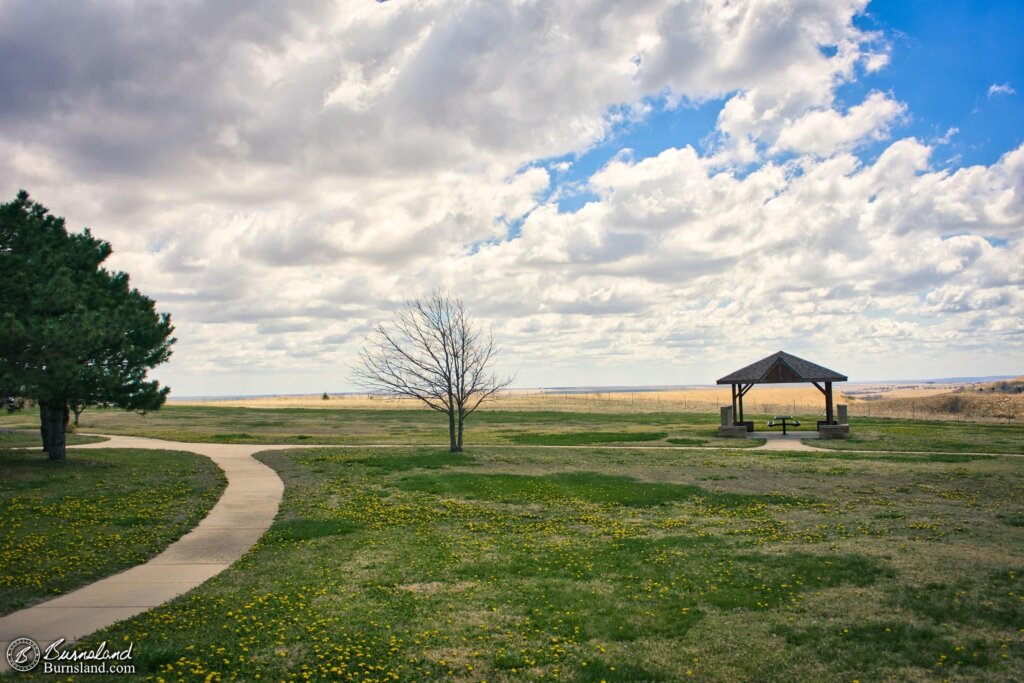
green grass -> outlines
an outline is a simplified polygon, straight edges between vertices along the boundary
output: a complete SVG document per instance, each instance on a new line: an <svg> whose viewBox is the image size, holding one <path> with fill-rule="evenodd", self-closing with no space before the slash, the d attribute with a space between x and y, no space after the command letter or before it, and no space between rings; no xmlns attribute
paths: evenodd
<svg viewBox="0 0 1024 683"><path fill-rule="evenodd" d="M94 409L83 413L81 431L144 436L186 442L290 444L406 444L442 446L449 441L445 418L430 410L277 408L267 409L170 405L144 416L117 410ZM719 416L708 413L581 413L549 411L480 410L467 420L466 446L511 444L534 445L587 445L644 443L649 445L754 448L762 441L720 439L715 435ZM894 450L963 453L979 452L1024 454L1024 425L864 418L854 418L850 440L814 441L816 447L838 450ZM35 413L26 412L0 416L0 428L39 430ZM803 431L814 430L817 416L799 416ZM753 416L760 430L769 416ZM0 448L5 437L0 430Z"/></svg>
<svg viewBox="0 0 1024 683"><path fill-rule="evenodd" d="M217 501L225 483L222 472L209 459L189 453L145 450L94 449L69 452L67 462L51 462L41 452L9 450L0 452L0 580L0 613L6 614L145 561L192 528Z"/></svg>
<svg viewBox="0 0 1024 683"><path fill-rule="evenodd" d="M429 410L276 408L268 409L168 405L144 416L117 410L90 410L83 414L81 431L144 436L186 442L296 444L405 444L442 446L449 441L445 417ZM717 439L718 416L708 413L582 413L547 411L480 410L466 422L466 446L514 444L523 445L582 445L643 444L647 445L750 448L761 444L760 440ZM838 450L892 450L963 453L1024 453L1024 425L854 418L850 440L814 441L816 447ZM0 416L0 428L38 429L36 414L27 412ZM815 429L816 416L799 416L804 431ZM767 417L753 416L761 430ZM0 431L0 448L5 437Z"/></svg>
<svg viewBox="0 0 1024 683"><path fill-rule="evenodd" d="M365 465L379 471L392 472L420 469L433 469L448 468L460 465L469 465L476 461L467 453L453 453L449 451L438 451L436 452L422 452L411 455L400 455L396 456L388 455L384 457L378 456L351 460L350 462Z"/></svg>
<svg viewBox="0 0 1024 683"><path fill-rule="evenodd" d="M0 430L0 449L21 448L41 447L42 443L38 429L33 431L25 430ZM67 446L101 442L107 440L101 437L76 434L68 434L66 438Z"/></svg>
<svg viewBox="0 0 1024 683"><path fill-rule="evenodd" d="M81 428L84 432L136 435L182 442L293 444L402 444L443 446L448 443L447 420L431 410L393 410L277 408L273 409L231 408L212 406L181 406L171 404L143 416L124 411L97 409L83 413ZM717 439L717 416L708 414L654 413L580 413L549 411L481 411L473 414L466 423L466 444L577 445L624 443L641 443L653 445L703 445L742 448L758 446L761 442ZM0 416L0 427L33 428L38 417L30 413Z"/></svg>
<svg viewBox="0 0 1024 683"><path fill-rule="evenodd" d="M854 418L851 424L849 439L807 442L818 447L841 450L880 450L966 452L1024 454L1024 425L1016 424L975 423L948 421L902 420L878 418Z"/></svg>
<svg viewBox="0 0 1024 683"><path fill-rule="evenodd" d="M668 436L666 432L612 432L589 431L585 432L541 433L512 433L507 436L512 443L526 445L547 445L568 446L600 444L658 441L663 440Z"/></svg>
<svg viewBox="0 0 1024 683"><path fill-rule="evenodd" d="M970 678L983 675L983 671L989 668L995 653L982 638L971 637L956 642L934 627L895 621L853 624L829 629L818 626L803 627L783 626L778 630L789 645L808 656L828 656L847 668L856 670L865 660L875 660L891 670L910 664L914 669L933 672L935 678L942 678L942 674L952 672Z"/></svg>
<svg viewBox="0 0 1024 683"><path fill-rule="evenodd" d="M806 452L785 451L767 452L763 455L769 458L791 458L804 459L811 457L820 460L868 461L885 462L923 462L962 463L995 458L1002 456L961 453L934 453L922 452L900 453L874 453L870 451L852 451L846 452L839 450L830 451L821 450L810 455ZM818 444L817 440L810 443Z"/></svg>
<svg viewBox="0 0 1024 683"><path fill-rule="evenodd" d="M666 438L667 443L683 446L704 446L708 441L704 439L681 437ZM756 440L759 446L762 440Z"/></svg>
<svg viewBox="0 0 1024 683"><path fill-rule="evenodd" d="M1024 623L1024 566L990 573L986 581L931 582L894 593L891 598L894 603L922 615L937 624L956 622L999 628L1021 628Z"/></svg>
<svg viewBox="0 0 1024 683"><path fill-rule="evenodd" d="M712 451L512 448L494 445L455 455L428 448L302 450L260 454L287 482L277 523L243 559L187 596L89 637L84 644L133 641L140 674L174 680L302 680L397 680L723 681L918 680L1021 680L1024 676L1020 571L1024 564L1024 528L1005 522L1024 514L1024 461L1014 458L918 459L774 454L734 450Z"/></svg>
<svg viewBox="0 0 1024 683"><path fill-rule="evenodd" d="M341 520L305 519L291 519L277 524L271 532L267 539L268 542L279 541L302 541L333 536L339 536L353 532L359 527L354 524Z"/></svg>
<svg viewBox="0 0 1024 683"><path fill-rule="evenodd" d="M481 474L456 472L445 474L418 474L401 479L396 484L399 488L412 491L424 491L437 495L454 496L472 500L491 500L515 503L541 502L560 499L576 500L584 502L632 506L662 505L674 501L697 500L705 504L735 506L768 502L777 504L800 503L798 499L775 495L748 495L710 491L694 485L642 482L628 477L607 475L595 472L569 472L538 476L529 476L510 474Z"/></svg>

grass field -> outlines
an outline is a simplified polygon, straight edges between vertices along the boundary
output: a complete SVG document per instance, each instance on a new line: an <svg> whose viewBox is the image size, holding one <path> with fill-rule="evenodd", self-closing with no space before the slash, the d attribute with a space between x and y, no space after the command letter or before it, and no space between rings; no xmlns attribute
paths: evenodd
<svg viewBox="0 0 1024 683"><path fill-rule="evenodd" d="M725 450L711 451L511 448L495 445L455 455L431 448L325 449L266 453L259 457L279 471L288 488L276 524L241 562L186 596L89 638L88 643L133 641L140 673L169 680L739 681L1024 680L1024 459L965 455L809 454Z"/></svg>
<svg viewBox="0 0 1024 683"><path fill-rule="evenodd" d="M0 449L0 592L0 614L6 614L147 560L196 525L218 499L225 483L222 472L209 459L189 453L123 449L69 450L67 462L51 462L39 451Z"/></svg>
<svg viewBox="0 0 1024 683"><path fill-rule="evenodd" d="M92 410L82 415L81 431L117 434L128 434L186 442L295 444L391 444L442 445L448 442L447 421L443 415L426 409L348 409L326 410L291 408L267 409L169 405L145 416L117 410ZM466 444L489 444L570 445L602 443L671 445L671 439L686 439L693 445L745 447L756 446L759 442L744 443L716 438L718 417L710 414L636 413L600 414L596 413L482 411L473 414L467 422ZM0 417L0 427L31 427L37 418L29 413Z"/></svg>
<svg viewBox="0 0 1024 683"><path fill-rule="evenodd" d="M448 439L446 418L436 412L419 409L324 409L290 408L264 409L194 405L170 405L144 416L116 410L92 410L82 415L82 432L129 434L187 442L294 444L379 444L444 445ZM466 445L498 445L561 446L614 444L632 446L685 446L741 448L759 445L761 441L717 439L718 416L708 413L680 413L664 412L634 413L480 410L467 420ZM817 443L822 447L885 450L1024 453L1024 424L1001 424L940 421L935 422L855 417L851 428L853 440ZM35 415L28 413L0 417L0 427L32 428ZM803 431L814 430L818 415L798 415ZM751 415L763 430L769 415Z"/></svg>
<svg viewBox="0 0 1024 683"><path fill-rule="evenodd" d="M885 417L903 419L932 419L1019 422L1024 420L1024 395L1006 383L965 384L961 383L858 383L837 385L836 403L846 403L852 417ZM730 403L729 387L724 385L690 387L681 389L634 391L625 390L557 393L543 390L512 390L495 397L487 404L490 411L634 413L653 412L686 413L704 412L717 414L719 407ZM325 402L319 394L302 396L275 396L196 401L174 400L172 404L273 409L279 408L400 410L420 407L415 400L352 395L335 395ZM821 392L810 384L757 385L748 395L745 402L748 413L822 415L824 408Z"/></svg>
<svg viewBox="0 0 1024 683"><path fill-rule="evenodd" d="M749 451L758 442L717 439L714 414L667 412L480 411L467 424L467 453L447 454L445 419L427 410L170 406L149 415L97 410L84 414L82 430L204 442L343 444L350 447L262 453L286 482L285 499L275 525L243 559L214 579L169 604L89 637L87 643L135 641L134 663L153 680L455 680L459 681L1022 680L1024 672L1024 459L998 455L1024 452L1024 426L857 418L848 441L813 442L828 449L814 453ZM11 609L143 560L194 524L218 493L199 459L148 452L70 451L68 464L51 464L37 452L0 450L5 521L2 576L21 582L3 595L0 609ZM33 428L34 414L0 417L0 428ZM817 415L798 416L810 430Z"/></svg>
<svg viewBox="0 0 1024 683"><path fill-rule="evenodd" d="M20 448L41 447L42 443L38 428L34 430L27 429L11 430L0 430L0 449L9 448ZM69 434L66 438L68 446L100 442L104 438L77 434Z"/></svg>
<svg viewBox="0 0 1024 683"><path fill-rule="evenodd" d="M1024 454L1024 425L940 421L855 418L851 426L851 439L807 442L819 447L846 450L940 451Z"/></svg>

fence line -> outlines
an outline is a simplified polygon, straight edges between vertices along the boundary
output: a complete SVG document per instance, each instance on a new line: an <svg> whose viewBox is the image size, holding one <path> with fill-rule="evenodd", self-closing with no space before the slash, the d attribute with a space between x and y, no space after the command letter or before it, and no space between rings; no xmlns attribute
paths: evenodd
<svg viewBox="0 0 1024 683"><path fill-rule="evenodd" d="M654 392L593 392L587 393L524 391L506 391L484 406L489 410L546 410L580 412L661 412L718 413L721 406L729 404L718 398L704 400L688 397L666 397ZM861 417L1000 423L1024 423L1024 410L1013 404L1000 410L998 407L973 404L967 401L950 406L936 407L925 400L897 399L874 401L846 401L839 399L836 404L846 404L850 419ZM795 415L824 417L824 407L821 402L797 401L765 401L752 397L744 403L746 415ZM371 401L381 407L411 407L418 405L414 400L365 395L349 396L353 399Z"/></svg>

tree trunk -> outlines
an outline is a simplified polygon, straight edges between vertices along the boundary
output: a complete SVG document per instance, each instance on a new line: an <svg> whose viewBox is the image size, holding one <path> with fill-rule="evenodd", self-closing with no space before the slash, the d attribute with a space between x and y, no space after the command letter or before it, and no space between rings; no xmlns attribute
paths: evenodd
<svg viewBox="0 0 1024 683"><path fill-rule="evenodd" d="M41 404L41 420L44 437L44 449L48 454L51 460L61 461L66 460L66 426L69 420L69 411L66 402L51 402L47 404Z"/></svg>
<svg viewBox="0 0 1024 683"><path fill-rule="evenodd" d="M460 453L463 449L463 435L464 415L462 410L460 408L458 418L458 433L457 438L458 450Z"/></svg>
<svg viewBox="0 0 1024 683"><path fill-rule="evenodd" d="M39 403L40 415L40 434L42 442L42 447L44 452L49 453L50 447L50 438L49 431L50 427L49 418L49 409L46 403L41 402Z"/></svg>
<svg viewBox="0 0 1024 683"><path fill-rule="evenodd" d="M454 409L450 409L448 413L449 419L450 443L450 452L457 452L461 451L461 443L457 442L456 438L456 426L455 413Z"/></svg>

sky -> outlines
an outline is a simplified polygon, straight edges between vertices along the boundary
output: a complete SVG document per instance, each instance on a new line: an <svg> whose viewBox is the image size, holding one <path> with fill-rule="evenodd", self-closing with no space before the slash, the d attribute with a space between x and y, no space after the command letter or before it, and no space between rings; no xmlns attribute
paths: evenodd
<svg viewBox="0 0 1024 683"><path fill-rule="evenodd" d="M9 202L22 187L75 230L88 226L116 250L109 261L174 319L177 339L172 360L153 373L178 396L352 391L351 365L374 320L385 320L401 302L439 287L458 296L501 346L498 370L516 374L517 387L702 384L781 349L844 373L853 381L1024 374L1024 4L1018 1L662 0L563 2L437 0L196 2L0 0L0 200Z"/></svg>

